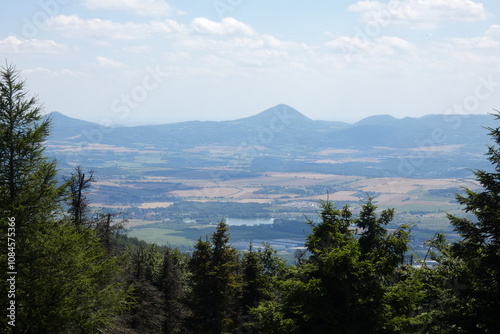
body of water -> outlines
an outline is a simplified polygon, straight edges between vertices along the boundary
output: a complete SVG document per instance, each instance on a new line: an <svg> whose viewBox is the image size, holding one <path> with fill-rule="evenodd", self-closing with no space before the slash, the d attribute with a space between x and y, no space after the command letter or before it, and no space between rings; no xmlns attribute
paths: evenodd
<svg viewBox="0 0 500 334"><path fill-rule="evenodd" d="M274 218L267 218L269 219L262 218L252 219L232 218L228 218L227 217L226 222L229 226L239 226L243 225L252 226L263 224L273 224L274 222Z"/></svg>

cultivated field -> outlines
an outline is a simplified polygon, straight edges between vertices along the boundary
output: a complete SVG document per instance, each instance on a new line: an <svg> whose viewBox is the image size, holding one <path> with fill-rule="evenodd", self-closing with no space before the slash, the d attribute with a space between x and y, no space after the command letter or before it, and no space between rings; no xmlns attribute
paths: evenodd
<svg viewBox="0 0 500 334"><path fill-rule="evenodd" d="M257 217L304 220L317 214L319 200L331 200L338 207L348 204L356 214L362 202L370 196L379 209L394 208L396 212L396 222L414 224L416 235L426 239L436 231L451 232L446 213L464 214L455 199L455 193L464 188L476 189L479 185L469 177L442 178L408 177L380 177L380 175L397 175L402 162L410 163L414 161L416 173L421 166L427 166L426 174L434 176L434 171L450 168L445 160L440 164L431 167L423 164L417 166L423 159L428 163L434 155L441 154L445 157L460 149L460 145L433 146L404 149L385 147L374 147L364 150L359 149L337 148L298 153L295 157L278 158L269 153L270 160L285 164L281 170L271 164L254 166L254 162L268 157L260 147L253 157L242 151L242 147L222 146L200 146L176 152L157 147L131 148L102 144L92 144L76 147L63 142L48 143L50 149L62 155L68 159L67 175L76 164L64 155L69 152L88 157L83 161L89 169L97 167L96 181L92 186L90 200L92 207L107 209L129 215L130 235L152 242L186 246L205 233L205 228L230 212L233 217ZM185 221L200 222L200 234L193 233L181 225ZM304 237L304 232L300 231L297 235ZM302 172L289 172L295 168Z"/></svg>

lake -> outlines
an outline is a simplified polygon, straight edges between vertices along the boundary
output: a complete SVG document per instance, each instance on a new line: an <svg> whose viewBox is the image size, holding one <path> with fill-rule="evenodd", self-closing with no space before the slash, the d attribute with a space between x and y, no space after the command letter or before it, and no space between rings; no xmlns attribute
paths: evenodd
<svg viewBox="0 0 500 334"><path fill-rule="evenodd" d="M263 224L273 224L274 222L274 218L267 218L269 219L261 218L250 219L234 218L226 218L226 223L230 226L239 226L243 225L252 226Z"/></svg>

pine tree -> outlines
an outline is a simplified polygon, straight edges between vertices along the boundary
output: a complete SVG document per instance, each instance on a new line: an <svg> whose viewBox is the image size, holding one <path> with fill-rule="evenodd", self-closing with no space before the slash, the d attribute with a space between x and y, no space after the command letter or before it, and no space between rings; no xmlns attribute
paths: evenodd
<svg viewBox="0 0 500 334"><path fill-rule="evenodd" d="M43 154L44 148L42 144L49 132L50 119L42 119L41 108L36 98L28 98L24 82L20 80L19 73L13 65L9 65L0 72L0 194L1 212L16 216L18 235L29 229L30 225L34 225L40 214L56 207L57 199L61 194L62 188L56 188L56 162L48 160Z"/></svg>
<svg viewBox="0 0 500 334"><path fill-rule="evenodd" d="M6 309L8 304L15 300L16 312L16 327L6 324L7 318L2 318L0 324L2 332L27 333L53 333L66 332L93 333L107 326L115 313L125 308L126 291L114 279L120 269L115 259L108 258L92 230L79 231L65 218L61 205L65 188L57 185L56 161L51 161L43 155L43 143L49 132L50 120L41 116L41 107L35 98L28 98L24 82L20 80L19 73L13 65L7 65L0 72L0 223L1 231L7 231L7 227L15 228L10 238L16 240L11 252L15 254L15 263L11 269L15 273L15 298L8 298L7 294L1 294L1 308ZM5 292L6 272L2 271L0 287ZM2 233L1 248L6 250L6 234ZM1 263L8 263L3 250L0 256ZM8 218L15 222L15 226L8 226Z"/></svg>
<svg viewBox="0 0 500 334"><path fill-rule="evenodd" d="M40 234L44 222L52 217L52 213L57 207L57 200L64 190L55 186L56 164L43 156L43 148L41 144L49 132L49 120L41 120L41 109L36 98L28 98L24 87L25 83L20 80L18 72L13 66L9 65L0 71L0 208L2 231L7 231L7 216L15 220L12 232L15 248L12 253L15 253L15 267L13 272L18 272L16 284L16 300L18 324L23 318L23 309L26 304L22 297L28 295L30 287L28 273L28 269L36 258L31 249L34 235ZM2 232L2 256L7 243ZM2 309L9 302L2 293ZM23 330L17 327L18 333ZM6 278L2 276L2 284ZM2 264L6 262L2 257Z"/></svg>

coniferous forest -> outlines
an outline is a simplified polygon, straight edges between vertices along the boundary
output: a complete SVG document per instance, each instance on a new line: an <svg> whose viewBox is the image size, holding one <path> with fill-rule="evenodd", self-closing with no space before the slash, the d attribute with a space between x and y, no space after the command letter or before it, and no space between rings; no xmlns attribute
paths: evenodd
<svg viewBox="0 0 500 334"><path fill-rule="evenodd" d="M231 245L230 230L224 221L219 222L214 233L198 240L192 253L146 243L122 234L123 224L113 214L95 213L90 208L87 196L94 180L94 174L80 165L60 183L58 179L57 162L45 157L43 143L50 131L50 119L43 118L41 103L28 92L18 70L7 64L0 73L0 238L2 333L17 333L300 333L500 333L500 148L490 145L487 156L495 172L475 171L475 175L482 188L478 193L467 189L456 199L473 219L447 215L460 239L451 243L440 232L427 242L427 255L421 260L408 252L412 226L404 225L388 230L395 213L393 209L379 210L368 195L355 216L350 206L338 207L332 201L322 201L318 220L303 219L312 229L306 240L306 250L297 254L295 264L286 264L268 244L252 245L243 254ZM500 144L500 127L490 129L490 135L496 145ZM432 258L436 264L427 265Z"/></svg>

